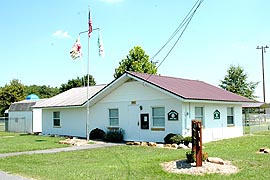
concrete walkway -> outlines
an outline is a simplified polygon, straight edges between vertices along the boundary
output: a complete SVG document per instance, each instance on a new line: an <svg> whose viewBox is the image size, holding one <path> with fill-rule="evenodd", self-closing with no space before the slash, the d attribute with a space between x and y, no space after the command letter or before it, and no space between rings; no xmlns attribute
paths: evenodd
<svg viewBox="0 0 270 180"><path fill-rule="evenodd" d="M3 158L13 156L23 155L42 154L46 154L53 153L64 152L80 150L90 149L106 147L121 145L123 145L124 144L110 143L99 143L95 144L89 144L81 146L74 146L62 148L47 149L43 150L39 150L20 152L8 153L0 154L0 158ZM0 180L31 180L21 176L9 174L5 172L1 171L0 172Z"/></svg>
<svg viewBox="0 0 270 180"><path fill-rule="evenodd" d="M97 144L89 144L81 146L76 146L61 148L48 149L42 150L27 151L23 152L18 152L8 153L0 154L0 158L2 158L6 157L22 155L27 154L29 155L34 154L45 154L61 152L73 151L80 150L88 149L99 148L113 146L121 145L123 144L111 143L99 143Z"/></svg>
<svg viewBox="0 0 270 180"><path fill-rule="evenodd" d="M29 180L31 179L27 179L21 176L9 174L5 172L1 171L0 172L0 179L3 180Z"/></svg>

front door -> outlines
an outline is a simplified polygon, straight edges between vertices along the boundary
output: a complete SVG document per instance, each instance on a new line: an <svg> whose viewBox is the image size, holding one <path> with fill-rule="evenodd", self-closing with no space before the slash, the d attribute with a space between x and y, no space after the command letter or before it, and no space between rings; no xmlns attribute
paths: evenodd
<svg viewBox="0 0 270 180"><path fill-rule="evenodd" d="M126 132L125 130L125 139L128 141L140 141L140 121L139 116L140 112L139 107L138 105L131 105L129 106L128 107L128 128Z"/></svg>
<svg viewBox="0 0 270 180"><path fill-rule="evenodd" d="M141 114L140 117L140 125L141 129L149 129L149 114Z"/></svg>

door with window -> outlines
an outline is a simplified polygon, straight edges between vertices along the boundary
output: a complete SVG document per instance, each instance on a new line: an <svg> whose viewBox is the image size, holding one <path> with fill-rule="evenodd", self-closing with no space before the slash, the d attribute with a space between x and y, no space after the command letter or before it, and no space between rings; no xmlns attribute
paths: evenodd
<svg viewBox="0 0 270 180"><path fill-rule="evenodd" d="M145 130L149 129L149 114L147 113L142 113L144 114L140 114L140 127L141 129L145 129Z"/></svg>

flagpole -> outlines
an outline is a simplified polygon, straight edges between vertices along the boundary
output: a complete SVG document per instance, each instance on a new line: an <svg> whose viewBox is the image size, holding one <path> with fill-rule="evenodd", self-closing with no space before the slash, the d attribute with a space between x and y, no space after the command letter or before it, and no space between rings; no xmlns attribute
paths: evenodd
<svg viewBox="0 0 270 180"><path fill-rule="evenodd" d="M87 70L87 101L88 101L89 99L89 94L90 78L90 38L88 35L88 51L87 55L88 53ZM87 102L87 108L86 117L86 138L88 142L89 140L89 119L90 115L89 110L90 110L89 103ZM83 31L79 33L79 35L89 32L89 30L85 31ZM91 31L94 31L96 30L100 31L100 28L96 28Z"/></svg>

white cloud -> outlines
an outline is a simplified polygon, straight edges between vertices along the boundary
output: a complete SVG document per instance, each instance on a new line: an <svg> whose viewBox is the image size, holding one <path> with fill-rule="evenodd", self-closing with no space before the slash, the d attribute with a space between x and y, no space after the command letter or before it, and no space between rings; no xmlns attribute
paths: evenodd
<svg viewBox="0 0 270 180"><path fill-rule="evenodd" d="M125 0L99 0L106 3L111 3L111 4L115 3L119 3Z"/></svg>
<svg viewBox="0 0 270 180"><path fill-rule="evenodd" d="M51 35L60 39L63 39L70 38L72 37L68 34L69 33L62 30L58 30Z"/></svg>

